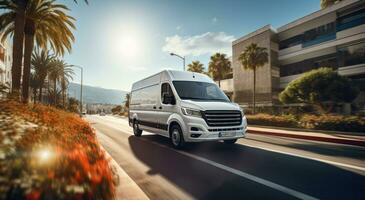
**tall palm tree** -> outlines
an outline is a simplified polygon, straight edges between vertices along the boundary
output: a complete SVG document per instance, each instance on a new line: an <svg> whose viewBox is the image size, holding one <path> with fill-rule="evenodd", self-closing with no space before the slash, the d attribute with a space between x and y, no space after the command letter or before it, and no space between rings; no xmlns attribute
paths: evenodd
<svg viewBox="0 0 365 200"><path fill-rule="evenodd" d="M24 64L22 80L22 94L24 103L28 101L29 93L29 81L31 61L31 57L35 42L41 49L47 49L49 45L57 55L63 55L66 50L70 53L72 43L75 39L70 29L75 29L74 23L75 19L66 14L68 8L62 4L58 4L53 0L28 0L25 10L24 41ZM4 14L6 16L12 16L14 20L8 20L6 26L10 29L15 26L16 9L19 7L15 5L14 7L8 7L9 11ZM12 33L12 30L8 30L4 33L8 34Z"/></svg>
<svg viewBox="0 0 365 200"><path fill-rule="evenodd" d="M9 34L13 36L13 47L12 56L13 60L12 65L12 92L18 94L20 89L21 81L21 75L23 60L23 55L24 31L26 19L25 15L28 4L31 0L0 0L0 9L5 9L15 11L11 13L5 13L0 16L0 32L6 32L3 35L1 40L5 40ZM88 0L84 0L85 3L88 4ZM76 0L72 0L76 3L79 2Z"/></svg>
<svg viewBox="0 0 365 200"><path fill-rule="evenodd" d="M25 9L27 5L28 0L0 0L0 9L9 9L14 12L9 13L5 13L0 16L0 32L4 32L4 33L1 39L3 42L11 32L13 35L13 43L12 60L13 58L12 67L12 92L16 94L20 94L21 76L22 65L23 51L24 33L25 19Z"/></svg>
<svg viewBox="0 0 365 200"><path fill-rule="evenodd" d="M188 71L200 73L203 73L205 69L204 70L203 64L198 61L193 61L192 63L188 64Z"/></svg>
<svg viewBox="0 0 365 200"><path fill-rule="evenodd" d="M74 75L73 69L71 68L72 66L65 63L65 61L58 59L54 59L52 64L52 68L50 70L49 77L53 82L53 93L54 95L58 95L57 88L57 84L59 81L61 88L62 103L64 107L65 106L66 100L66 93L67 87L69 83L72 79L72 75ZM57 96L54 96L54 102L53 102L56 106L57 102Z"/></svg>
<svg viewBox="0 0 365 200"><path fill-rule="evenodd" d="M39 49L35 49L35 51L32 55L31 64L33 70L34 70L36 77L35 77L38 83L39 91L38 101L42 103L43 90L45 82L47 75L54 64L53 59L55 59L54 55L50 54L49 50L44 50L40 51Z"/></svg>
<svg viewBox="0 0 365 200"><path fill-rule="evenodd" d="M256 92L256 69L265 65L268 61L268 56L267 49L263 47L259 47L256 43L251 43L250 45L245 48L245 49L240 55L238 59L241 63L243 70L252 70L253 72L253 114L255 114L255 108L256 98L255 100Z"/></svg>
<svg viewBox="0 0 365 200"><path fill-rule="evenodd" d="M220 81L225 78L225 77L231 70L231 64L230 60L226 57L226 54L218 53L216 53L210 57L208 72L212 77L213 79L218 81L219 88L220 86Z"/></svg>

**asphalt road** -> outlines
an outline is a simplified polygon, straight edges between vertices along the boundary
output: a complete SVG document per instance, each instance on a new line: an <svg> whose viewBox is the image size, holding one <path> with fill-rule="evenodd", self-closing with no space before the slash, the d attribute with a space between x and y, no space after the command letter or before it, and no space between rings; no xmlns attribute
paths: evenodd
<svg viewBox="0 0 365 200"><path fill-rule="evenodd" d="M89 116L85 117L96 130L98 139L107 151L147 195L151 199L287 199L365 199L365 148L360 147L267 136L248 134L246 139L240 139L236 145L227 145L221 142L198 143L189 145L183 150L174 150L171 146L168 139L163 137L144 132L141 138L134 137L126 119L109 116Z"/></svg>

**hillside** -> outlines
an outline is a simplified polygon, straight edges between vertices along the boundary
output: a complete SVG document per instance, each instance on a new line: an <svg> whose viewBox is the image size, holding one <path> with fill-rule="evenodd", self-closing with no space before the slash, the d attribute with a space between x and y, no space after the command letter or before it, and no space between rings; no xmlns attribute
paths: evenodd
<svg viewBox="0 0 365 200"><path fill-rule="evenodd" d="M86 103L94 103L115 104L122 104L124 101L125 96L127 92L126 91L110 89L107 89L99 87L84 85L83 88L83 101ZM68 93L70 97L74 97L78 99L79 99L80 93L80 85L76 83L70 83L68 90Z"/></svg>

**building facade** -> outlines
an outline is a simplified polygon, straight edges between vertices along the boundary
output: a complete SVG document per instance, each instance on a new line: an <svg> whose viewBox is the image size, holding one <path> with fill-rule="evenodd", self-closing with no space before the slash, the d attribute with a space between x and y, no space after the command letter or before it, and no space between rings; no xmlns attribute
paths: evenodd
<svg viewBox="0 0 365 200"><path fill-rule="evenodd" d="M0 84L11 86L11 64L12 63L11 48L8 42L3 42L5 43L0 42Z"/></svg>
<svg viewBox="0 0 365 200"><path fill-rule="evenodd" d="M299 77L305 72L322 67L331 67L336 70L341 75L347 76L355 81L364 83L365 79L365 0L345 0L331 6L308 15L283 26L277 29L267 25L232 42L233 89L233 100L243 105L250 105L252 101L253 72L249 70L243 70L238 58L245 47L252 43L256 43L261 47L266 47L269 55L268 64L256 70L256 100L258 105L270 106L279 103L278 95L287 85L291 81ZM360 88L361 92L356 102L365 102L365 95L364 88Z"/></svg>

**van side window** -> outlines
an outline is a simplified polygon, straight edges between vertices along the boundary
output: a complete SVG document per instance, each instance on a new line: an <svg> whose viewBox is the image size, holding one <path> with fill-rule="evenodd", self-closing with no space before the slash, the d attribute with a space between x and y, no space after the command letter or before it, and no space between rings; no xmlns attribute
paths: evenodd
<svg viewBox="0 0 365 200"><path fill-rule="evenodd" d="M163 104L165 104L167 103L162 101L164 100L164 95L166 95L174 99L172 100L175 101L175 99L171 88L169 83L163 83L161 86L161 99Z"/></svg>

